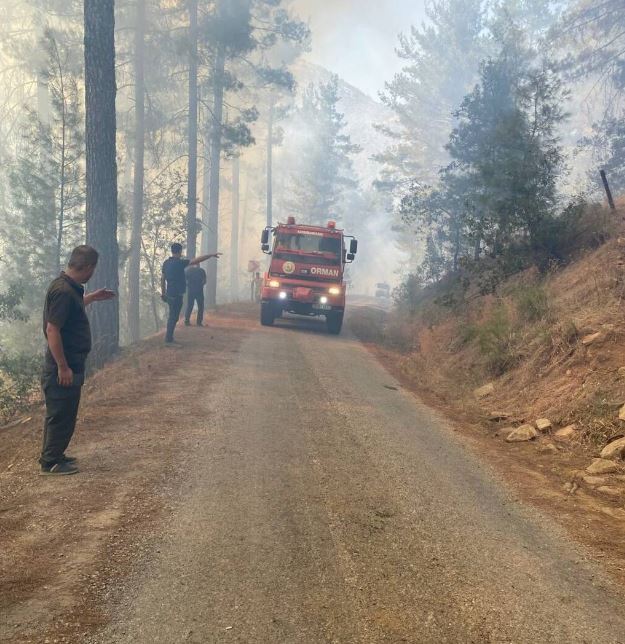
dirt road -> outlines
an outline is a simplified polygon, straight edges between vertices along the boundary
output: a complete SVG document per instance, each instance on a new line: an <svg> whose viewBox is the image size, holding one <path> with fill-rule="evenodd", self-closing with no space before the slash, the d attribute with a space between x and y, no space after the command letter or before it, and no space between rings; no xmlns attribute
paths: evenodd
<svg viewBox="0 0 625 644"><path fill-rule="evenodd" d="M171 479L159 479L167 489L165 502L141 538L142 546L127 571L109 576L96 625L80 624L82 637L68 640L104 643L251 642L257 643L498 642L625 642L623 594L601 569L550 520L522 504L442 419L404 390L347 331L342 337L327 336L314 323L304 326L280 322L274 329L239 328L235 346L223 344L219 329L214 341L228 347L228 356L211 363L200 347L209 337L189 332L181 336L187 346L176 351L172 377L153 380L153 390L138 398L143 411L133 422L158 425L165 408L175 408L174 430L181 440L152 446L155 451L167 449L167 463L173 459ZM4 630L18 641L43 641L20 636L13 608L11 625ZM105 566L101 550L90 566ZM149 492L146 486L136 490L137 499ZM118 535L121 518L110 530Z"/></svg>
<svg viewBox="0 0 625 644"><path fill-rule="evenodd" d="M254 331L248 336L220 385L206 393L204 403L208 419L206 439L190 461L183 500L165 531L160 555L129 595L124 608L99 640L105 642L506 642L625 642L621 599L608 582L561 533L510 498L483 465L466 451L451 431L396 383L349 334L339 338L294 327Z"/></svg>

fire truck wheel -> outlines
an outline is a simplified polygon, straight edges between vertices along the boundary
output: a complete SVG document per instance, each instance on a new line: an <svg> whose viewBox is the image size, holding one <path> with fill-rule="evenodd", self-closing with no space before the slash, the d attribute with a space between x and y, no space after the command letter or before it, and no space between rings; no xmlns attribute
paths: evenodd
<svg viewBox="0 0 625 644"><path fill-rule="evenodd" d="M273 326L275 319L275 314L271 303L267 302L263 302L261 305L261 313L260 317L261 325L266 326Z"/></svg>
<svg viewBox="0 0 625 644"><path fill-rule="evenodd" d="M334 313L329 313L326 317L326 322L328 333L337 335L340 334L342 328L343 320L344 315L343 312L338 313L332 312Z"/></svg>

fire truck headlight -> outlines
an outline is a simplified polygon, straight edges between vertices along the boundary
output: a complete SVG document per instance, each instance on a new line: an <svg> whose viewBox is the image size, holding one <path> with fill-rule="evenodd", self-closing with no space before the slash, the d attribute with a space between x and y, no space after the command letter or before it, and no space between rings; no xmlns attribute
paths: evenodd
<svg viewBox="0 0 625 644"><path fill-rule="evenodd" d="M330 295L340 295L341 293L341 289L338 287L330 287L328 292L329 292Z"/></svg>
<svg viewBox="0 0 625 644"><path fill-rule="evenodd" d="M272 288L279 288L280 286L280 282L276 280L271 280L268 285Z"/></svg>
<svg viewBox="0 0 625 644"><path fill-rule="evenodd" d="M283 291L281 291L279 295L279 298L284 300L285 299L287 298L287 293Z"/></svg>
<svg viewBox="0 0 625 644"><path fill-rule="evenodd" d="M325 296L321 296L319 300L320 304L327 304L328 300L329 299Z"/></svg>

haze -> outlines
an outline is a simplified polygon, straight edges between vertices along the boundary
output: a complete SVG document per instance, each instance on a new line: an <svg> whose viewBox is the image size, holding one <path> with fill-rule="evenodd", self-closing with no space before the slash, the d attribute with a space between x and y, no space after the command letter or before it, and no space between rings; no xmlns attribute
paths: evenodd
<svg viewBox="0 0 625 644"><path fill-rule="evenodd" d="M337 2L330 0L294 0L293 7L303 18L309 20L312 32L312 51L305 57L310 61L331 70L372 97L376 97L391 74L401 68L401 62L394 53L398 33L408 31L411 24L418 24L424 19L424 0L395 0L383 2L372 0L341 0Z"/></svg>

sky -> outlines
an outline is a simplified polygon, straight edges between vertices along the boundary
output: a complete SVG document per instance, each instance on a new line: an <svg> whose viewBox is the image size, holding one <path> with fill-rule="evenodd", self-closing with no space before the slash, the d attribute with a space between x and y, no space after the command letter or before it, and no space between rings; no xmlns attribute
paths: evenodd
<svg viewBox="0 0 625 644"><path fill-rule="evenodd" d="M395 54L398 33L408 32L411 24L419 24L424 18L424 0L293 0L292 7L302 20L309 20L313 35L312 51L307 56L308 60L340 75L343 79L375 98L384 86L384 82L391 79L394 73L401 68L401 62Z"/></svg>

